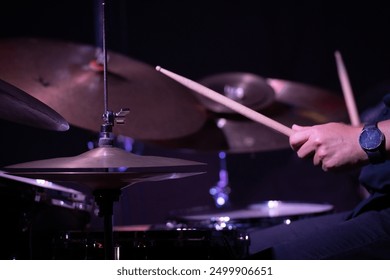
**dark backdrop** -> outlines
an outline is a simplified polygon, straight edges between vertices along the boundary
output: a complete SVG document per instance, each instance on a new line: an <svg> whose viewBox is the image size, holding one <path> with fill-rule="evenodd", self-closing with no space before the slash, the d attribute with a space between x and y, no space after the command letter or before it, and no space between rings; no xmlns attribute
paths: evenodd
<svg viewBox="0 0 390 280"><path fill-rule="evenodd" d="M249 72L265 77L284 79L321 87L341 94L334 56L335 49L342 52L360 112L377 103L385 92L390 68L390 42L388 34L390 21L384 1L378 1L346 3L327 1L137 1L115 0L106 2L107 48L155 66L159 65L194 80L216 73L235 71ZM244 205L270 199L295 200L334 204L337 210L350 209L360 199L356 181L357 171L339 174L326 173L312 166L310 161L299 160L289 149L278 151L235 154L227 154L227 164L230 176L231 202L236 205ZM217 181L220 164L217 151L185 151L160 147L139 142L136 148L138 153L193 159L208 163L209 173L184 179L149 183L143 182L124 190L115 210L115 224L120 225L162 223L170 211L215 204L208 191ZM98 1L87 0L49 1L22 1L14 0L3 4L0 10L0 36L7 37L27 36L60 39L101 46L101 28L98 10ZM3 121L1 165L44 158L75 155L87 150L87 142L95 140L96 134L73 127L67 132L49 132Z"/></svg>

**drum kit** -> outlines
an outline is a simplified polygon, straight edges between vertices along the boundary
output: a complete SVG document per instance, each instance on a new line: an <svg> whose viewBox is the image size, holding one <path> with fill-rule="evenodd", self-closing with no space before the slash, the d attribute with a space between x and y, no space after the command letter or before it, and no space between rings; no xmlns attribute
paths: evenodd
<svg viewBox="0 0 390 280"><path fill-rule="evenodd" d="M248 108L261 112L276 121L289 127L294 124L309 125L334 121L346 120L345 103L334 93L315 86L309 86L301 83L278 79L264 78L252 73L240 72L226 72L211 75L199 80L199 83ZM288 137L265 125L251 120L231 109L207 97L197 94L196 97L207 110L209 116L202 128L194 133L181 138L154 141L158 144L176 148L188 148L197 150L220 151L226 151L230 153L241 153L264 152L289 148Z"/></svg>
<svg viewBox="0 0 390 280"><path fill-rule="evenodd" d="M23 244L14 233L28 233L37 214L31 203L73 210L88 214L96 207L104 222L103 232L92 243L101 245L103 254L93 254L94 258L116 259L120 257L117 251L118 238L129 238L133 247L156 246L158 237L153 235L149 230L136 231L134 235L118 237L113 224L113 204L119 200L122 190L140 182L149 182L184 178L207 172L207 164L183 159L137 155L113 146L113 129L115 124L115 133L171 147L239 153L269 151L288 147L288 137L275 130L247 119L223 105L200 96L193 90L163 75L148 65L120 54L103 50L103 56L92 46L45 39L29 38L0 39L0 119L54 131L66 131L71 125L100 133L98 147L72 157L63 157L32 161L5 166L0 173L0 185L7 194L17 190L16 194L10 198L19 201L24 197L12 225L15 229L6 237L30 249L16 247L1 258L29 258L29 254L18 254L20 250L31 251L31 237ZM294 123L311 124L345 119L343 101L330 92L288 81L264 78L248 73L224 73L202 79L199 83L254 111L259 111L288 127ZM244 246L248 242L246 234L233 235L233 230L244 229L266 219L276 221L313 214L329 212L332 208L329 204L323 208L309 205L274 204L272 211L263 205L253 205L244 210L182 213L170 218L167 228L157 230L161 237L168 232L175 232L169 236L169 244L188 243L195 238L182 239L185 232L202 233L205 229L210 238L196 236L200 240L207 241L207 249L215 243L216 232L230 230L229 237L218 235L219 241L229 238L240 242L231 246ZM56 183L72 183L87 187L93 194L93 201L87 201L83 193L72 188L64 187ZM66 225L62 230L84 229L84 221L81 226ZM58 258L86 258L89 256L67 255L63 252ZM244 256L240 247L240 254L234 254L234 258ZM223 256L206 254L200 258ZM92 245L90 240L82 246ZM248 223L243 226L243 216ZM43 225L51 221L40 221Z"/></svg>

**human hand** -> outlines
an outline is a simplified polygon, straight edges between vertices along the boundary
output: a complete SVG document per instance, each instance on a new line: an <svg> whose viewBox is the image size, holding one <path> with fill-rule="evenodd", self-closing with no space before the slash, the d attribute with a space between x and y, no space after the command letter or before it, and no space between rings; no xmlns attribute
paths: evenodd
<svg viewBox="0 0 390 280"><path fill-rule="evenodd" d="M359 166L369 160L366 154L361 148L358 141L362 127L356 127L341 123L331 122L333 123L329 123L311 126L303 126L293 125L292 128L293 132L289 139L290 145L293 150L297 152L298 157L303 158L313 157L313 165L321 166L324 171L337 170L341 170Z"/></svg>

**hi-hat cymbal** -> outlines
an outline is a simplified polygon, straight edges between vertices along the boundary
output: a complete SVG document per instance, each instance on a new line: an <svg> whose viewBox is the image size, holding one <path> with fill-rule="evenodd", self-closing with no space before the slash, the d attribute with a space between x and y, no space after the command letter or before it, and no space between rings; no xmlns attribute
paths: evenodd
<svg viewBox="0 0 390 280"><path fill-rule="evenodd" d="M205 172L206 164L198 162L173 158L150 156L142 156L130 153L115 147L99 147L73 157L63 157L16 164L4 167L5 171L11 174L24 177L35 178L40 178L52 181L57 181L74 182L84 184L93 190L102 189L120 189L138 182L149 181L158 181L170 179L175 179L200 174Z"/></svg>
<svg viewBox="0 0 390 280"><path fill-rule="evenodd" d="M65 131L69 129L69 125L65 119L62 116L45 104L37 99L31 96L22 90L0 79L0 118L9 121L21 124L39 128L57 131Z"/></svg>
<svg viewBox="0 0 390 280"><path fill-rule="evenodd" d="M96 48L92 46L52 40L31 38L0 39L0 77L27 92L36 98L50 106L65 117L71 125L98 132L100 128L104 111L104 82L103 67L96 62ZM200 129L206 120L206 110L187 88L158 73L150 66L120 54L108 51L108 109L116 113L123 108L129 108L130 112L126 117L125 125L116 125L113 132L140 140L169 139L188 135Z"/></svg>
<svg viewBox="0 0 390 280"><path fill-rule="evenodd" d="M240 99L235 94L232 99L290 128L293 124L306 125L313 125L333 121L345 121L348 116L344 101L336 93L316 87L294 82L283 80L264 78L248 73L234 72L212 75L200 80L199 83L219 93L231 98L231 93L239 93ZM165 141L156 141L156 144L172 147L198 150L223 151L234 153L259 152L290 148L288 137L277 132L261 124L251 121L213 101L199 98L209 110L209 117L202 129L186 137Z"/></svg>

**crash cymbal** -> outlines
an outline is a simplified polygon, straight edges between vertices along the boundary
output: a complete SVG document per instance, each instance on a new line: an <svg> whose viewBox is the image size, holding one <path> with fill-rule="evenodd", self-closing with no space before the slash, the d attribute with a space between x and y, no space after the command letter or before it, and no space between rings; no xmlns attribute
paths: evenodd
<svg viewBox="0 0 390 280"><path fill-rule="evenodd" d="M175 179L204 173L206 164L192 161L173 158L150 156L142 156L130 153L115 147L99 147L73 157L65 157L34 161L12 165L4 167L5 171L14 175L31 178L40 178L52 181L64 181L80 183L84 184L93 190L102 189L120 189L138 182L149 181L158 181L170 179Z"/></svg>
<svg viewBox="0 0 390 280"><path fill-rule="evenodd" d="M235 101L255 110L276 121L289 127L294 124L305 125L311 125L334 121L343 121L348 119L347 111L343 99L333 92L316 87L294 82L283 80L264 78L248 73L235 72L212 75L200 80L199 83L219 93L231 98L231 92L240 94L232 94ZM155 144L176 148L215 151L223 151L234 153L259 152L290 148L288 137L261 124L252 121L211 100L202 97L198 99L209 109L209 117L202 129L186 137L165 141L156 141Z"/></svg>
<svg viewBox="0 0 390 280"><path fill-rule="evenodd" d="M62 116L45 104L22 90L0 79L0 118L9 121L21 124L39 128L57 131L65 131L69 129L69 125L65 119Z"/></svg>
<svg viewBox="0 0 390 280"><path fill-rule="evenodd" d="M32 38L0 39L0 77L20 88L51 107L65 117L69 123L75 126L93 131L99 132L104 111L104 87L103 66L96 62L96 48L92 46L60 41ZM189 89L156 72L153 68L143 63L120 54L108 51L107 77L108 87L108 109L117 112L124 108L129 108L131 112L127 115L125 124L114 126L114 133L131 137L140 140L168 139L185 136L195 132L200 129L206 120L206 111Z"/></svg>

